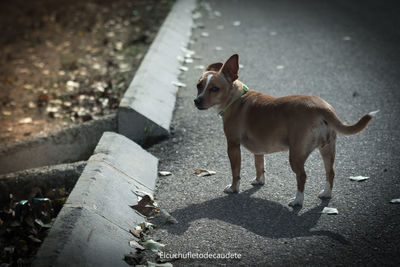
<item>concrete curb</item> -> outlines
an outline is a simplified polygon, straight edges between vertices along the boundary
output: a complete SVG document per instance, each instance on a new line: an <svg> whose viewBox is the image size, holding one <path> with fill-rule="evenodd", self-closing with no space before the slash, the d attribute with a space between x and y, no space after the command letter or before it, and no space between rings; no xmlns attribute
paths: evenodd
<svg viewBox="0 0 400 267"><path fill-rule="evenodd" d="M26 169L52 165L63 163L69 163L88 159L92 153L104 131L116 131L117 127L116 115L112 114L100 119L87 122L80 125L74 125L67 128L17 142L0 148L0 174L8 173Z"/></svg>
<svg viewBox="0 0 400 267"><path fill-rule="evenodd" d="M82 174L55 222L49 234L40 248L32 266L126 266L123 256L133 250L129 245L129 241L135 239L128 231L147 219L129 207L138 203L135 191L144 191L153 196L157 174L158 159L147 152L130 140L116 133L106 132L102 137L94 153L90 158Z"/></svg>
<svg viewBox="0 0 400 267"><path fill-rule="evenodd" d="M86 164L85 160L73 163L56 165L37 168L1 175L0 176L0 192L5 192L0 195L0 207L4 204L9 202L9 193L12 193L16 199L28 199L31 193L33 188L39 188L43 194L55 188L61 188L72 189L82 172Z"/></svg>
<svg viewBox="0 0 400 267"><path fill-rule="evenodd" d="M178 0L175 4L142 62L120 104L117 117L119 134L106 132L101 139L78 181L36 256L33 266L127 266L123 256L133 250L129 245L129 241L135 239L128 231L147 219L128 206L137 204L137 191L143 191L150 195L154 194L157 176L158 160L131 140L143 144L168 135L174 109L177 89L172 83L179 75L179 63L177 57L183 54L182 48L188 44L192 22L191 11L195 8L196 0Z"/></svg>
<svg viewBox="0 0 400 267"><path fill-rule="evenodd" d="M144 58L121 102L118 111L118 132L123 135L140 144L150 143L169 134L169 129L172 118L176 97L177 87L171 83L177 80L179 73L179 63L177 57L183 55L182 47L187 45L191 31L192 21L191 11L195 8L196 0L178 0L173 7Z"/></svg>

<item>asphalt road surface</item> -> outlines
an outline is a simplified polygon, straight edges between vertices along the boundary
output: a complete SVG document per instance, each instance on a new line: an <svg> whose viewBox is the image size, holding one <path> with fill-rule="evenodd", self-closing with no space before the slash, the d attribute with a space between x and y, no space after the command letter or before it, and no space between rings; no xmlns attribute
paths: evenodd
<svg viewBox="0 0 400 267"><path fill-rule="evenodd" d="M195 21L205 28L194 28L192 38L195 42L190 47L201 59L187 65L190 70L182 74L181 81L188 85L179 91L170 138L150 149L160 160L159 170L171 171L173 175L159 178L156 198L160 206L172 214L180 223L157 228L155 234L166 246L163 251L173 253L192 253L192 258L214 253L241 255L241 259L180 259L173 266L202 265L241 265L245 266L308 265L360 265L400 265L400 205L390 203L391 199L400 198L399 138L400 122L400 9L395 6L396 1L285 1L234 1L222 0L199 2L199 11L203 16ZM238 77L252 89L275 96L306 94L320 96L334 107L338 115L344 122L355 123L363 114L379 109L380 111L365 130L354 136L338 136L333 197L330 201L322 201L316 197L325 182L325 171L318 150L313 152L306 164L307 179L304 206L300 209L293 209L287 205L296 192L296 178L289 165L287 152L266 155L266 184L262 187L253 187L249 182L256 176L252 154L242 148L241 193L228 196L221 191L231 182L231 174L222 122L215 110L199 111L192 105L196 94L195 85L202 71L194 67L225 60L234 53L239 53L242 66ZM197 177L193 172L199 168L217 171L215 176ZM320 214L325 206L338 208L339 215ZM346 177L360 175L370 177L366 182L352 182ZM203 32L209 33L209 37L202 37Z"/></svg>

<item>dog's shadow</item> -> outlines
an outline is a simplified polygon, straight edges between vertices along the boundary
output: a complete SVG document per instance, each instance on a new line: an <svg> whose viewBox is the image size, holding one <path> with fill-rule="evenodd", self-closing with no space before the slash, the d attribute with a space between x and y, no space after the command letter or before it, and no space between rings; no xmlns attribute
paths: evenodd
<svg viewBox="0 0 400 267"><path fill-rule="evenodd" d="M168 226L167 229L171 234L181 235L187 230L192 222L202 218L224 221L228 223L240 226L258 235L273 238L287 238L313 236L327 236L343 244L350 244L343 235L326 230L312 230L316 225L321 215L322 209L329 204L329 200L322 201L320 205L298 216L300 208L292 209L278 203L259 198L251 197L251 195L257 191L260 187L254 187L238 194L228 195L210 200L199 204L193 204L181 209L173 211L171 215L177 219L179 223Z"/></svg>

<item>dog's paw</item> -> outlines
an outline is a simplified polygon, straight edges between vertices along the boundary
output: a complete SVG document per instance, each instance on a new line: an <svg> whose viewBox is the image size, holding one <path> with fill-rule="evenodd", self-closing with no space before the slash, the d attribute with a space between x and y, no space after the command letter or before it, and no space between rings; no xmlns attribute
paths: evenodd
<svg viewBox="0 0 400 267"><path fill-rule="evenodd" d="M256 186L259 185L264 185L265 183L265 177L263 176L258 179L256 178L253 180L252 180L251 184Z"/></svg>
<svg viewBox="0 0 400 267"><path fill-rule="evenodd" d="M288 205L292 207L297 206L302 206L303 204L304 198L304 194L300 192L297 192L296 197L291 199L291 200Z"/></svg>
<svg viewBox="0 0 400 267"><path fill-rule="evenodd" d="M326 181L325 188L322 190L321 190L318 196L319 198L324 199L331 198L332 196L332 192L330 184L327 182Z"/></svg>
<svg viewBox="0 0 400 267"><path fill-rule="evenodd" d="M228 185L228 187L227 185L223 191L224 193L229 194L238 193L238 189L234 188L233 189L231 185Z"/></svg>
<svg viewBox="0 0 400 267"><path fill-rule="evenodd" d="M332 192L329 188L329 190L325 189L323 191L322 189L318 195L319 198L324 199L328 199L332 197Z"/></svg>

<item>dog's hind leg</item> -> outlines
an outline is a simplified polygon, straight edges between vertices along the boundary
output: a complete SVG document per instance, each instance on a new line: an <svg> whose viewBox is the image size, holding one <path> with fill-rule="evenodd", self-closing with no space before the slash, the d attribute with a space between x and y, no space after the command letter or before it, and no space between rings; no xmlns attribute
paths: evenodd
<svg viewBox="0 0 400 267"><path fill-rule="evenodd" d="M319 193L318 197L321 198L331 198L332 194L333 183L335 174L333 167L335 158L336 148L336 133L332 134L328 144L318 148L323 159L326 172L326 181L324 189Z"/></svg>
<svg viewBox="0 0 400 267"><path fill-rule="evenodd" d="M296 146L289 149L289 159L290 165L293 171L296 175L297 185L297 190L296 197L289 202L289 206L294 206L298 205L302 207L304 199L304 189L307 176L304 169L304 165L309 155L312 151L312 149L304 150L304 146L297 144Z"/></svg>
<svg viewBox="0 0 400 267"><path fill-rule="evenodd" d="M265 174L264 159L264 155L262 154L254 154L255 163L256 173L256 178L250 183L253 185L264 185L265 183Z"/></svg>

